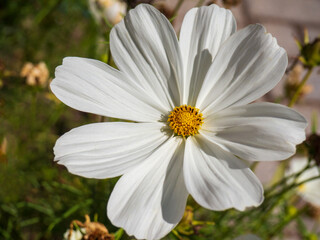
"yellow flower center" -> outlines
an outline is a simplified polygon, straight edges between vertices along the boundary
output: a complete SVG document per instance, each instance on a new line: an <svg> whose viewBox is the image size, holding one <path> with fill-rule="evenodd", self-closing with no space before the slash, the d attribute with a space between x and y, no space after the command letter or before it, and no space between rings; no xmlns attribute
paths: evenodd
<svg viewBox="0 0 320 240"><path fill-rule="evenodd" d="M301 184L300 186L299 184L298 190L301 192L305 192L306 188L305 184Z"/></svg>
<svg viewBox="0 0 320 240"><path fill-rule="evenodd" d="M180 105L182 106L176 107L171 111L167 121L169 122L169 125L174 132L174 133L183 137L193 136L193 135L197 134L200 128L203 123L203 119L202 115L197 108L185 105Z"/></svg>

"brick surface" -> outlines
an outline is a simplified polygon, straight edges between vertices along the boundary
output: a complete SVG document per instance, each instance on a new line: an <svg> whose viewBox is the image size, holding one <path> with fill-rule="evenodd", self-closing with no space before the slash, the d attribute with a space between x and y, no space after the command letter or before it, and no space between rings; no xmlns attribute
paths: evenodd
<svg viewBox="0 0 320 240"><path fill-rule="evenodd" d="M267 31L268 32L269 32L277 39L279 46L283 47L287 52L289 58L294 58L292 57L298 56L297 55L299 51L294 39L294 36L298 36L297 30L291 25L289 24L276 24L269 22L259 22L262 24L266 27Z"/></svg>
<svg viewBox="0 0 320 240"><path fill-rule="evenodd" d="M295 22L301 24L320 24L320 0L243 0L249 9L253 17L260 19L273 19L278 22L287 21Z"/></svg>
<svg viewBox="0 0 320 240"><path fill-rule="evenodd" d="M319 67L318 69L315 69L310 78L308 82L308 84L309 84L313 87L313 91L309 94L306 97L307 100L319 101L320 100L320 74L319 69L320 71ZM319 118L320 116L320 101L318 109L319 113Z"/></svg>
<svg viewBox="0 0 320 240"><path fill-rule="evenodd" d="M279 163L274 161L270 162L269 161L267 162L259 162L255 170L255 174L256 174L263 185L268 185L272 179L273 175L276 170Z"/></svg>
<svg viewBox="0 0 320 240"><path fill-rule="evenodd" d="M320 134L320 112L319 103L320 102L316 101L305 100L307 99L300 101L300 104L298 104L293 108L295 109L300 113L307 119L308 123L307 129L307 133L310 133L311 131L311 123L312 115L315 111L317 113L318 117L318 134Z"/></svg>

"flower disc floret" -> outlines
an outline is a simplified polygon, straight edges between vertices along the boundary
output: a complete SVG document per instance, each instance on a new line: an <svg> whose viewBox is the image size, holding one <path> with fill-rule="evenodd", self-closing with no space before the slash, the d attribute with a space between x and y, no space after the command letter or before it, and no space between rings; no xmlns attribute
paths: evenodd
<svg viewBox="0 0 320 240"><path fill-rule="evenodd" d="M169 125L174 132L176 134L183 137L193 136L193 135L197 134L200 128L203 123L203 119L202 114L198 108L193 107L185 105L180 105L182 106L176 107L171 112L168 118Z"/></svg>

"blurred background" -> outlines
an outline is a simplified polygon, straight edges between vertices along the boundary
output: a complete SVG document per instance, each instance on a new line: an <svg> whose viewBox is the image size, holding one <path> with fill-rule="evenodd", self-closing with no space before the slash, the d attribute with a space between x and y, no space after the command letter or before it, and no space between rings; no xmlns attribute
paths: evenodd
<svg viewBox="0 0 320 240"><path fill-rule="evenodd" d="M62 104L50 91L49 84L54 77L54 70L66 56L77 56L98 59L114 66L109 49L109 33L112 26L120 21L129 9L142 2L153 4L169 18L178 34L184 14L192 7L210 4L214 2L231 10L235 16L239 30L250 23L261 23L277 38L279 45L287 50L289 58L288 73L274 90L264 96L263 100L287 104L305 75L310 69L309 60L315 51L320 55L319 45L320 23L320 0L235 0L213 1L191 0L125 1L105 0L0 0L0 239L63 239L70 225L74 228L98 229L97 225L90 225L89 221L85 222L85 214L89 215L92 222L101 222L108 230L101 230L105 239L127 239L122 230L113 227L106 217L105 209L108 198L117 179L96 180L82 178L69 174L65 168L54 163L53 147L57 138L73 128L89 123L101 121L101 117L76 111ZM195 211L195 217L202 221L214 221L203 227L181 226L166 239L231 239L245 233L257 233L262 239L318 239L320 208L313 208L298 220L270 230L288 216L293 208L284 208L275 213L279 221L266 222L265 226L261 223L247 227L234 228L230 220L239 213L232 212L224 217L225 212L218 213L202 210L190 199L189 213ZM320 83L318 61L312 68L312 72L294 105L309 121L308 134L319 134L317 127L320 122ZM254 171L266 186L274 180L279 168L278 163L260 163ZM226 225L213 224L216 219L226 219ZM308 55L303 49L307 45L313 47L312 53ZM190 216L187 211L185 221ZM320 60L318 56L312 58ZM110 232L116 235L111 237Z"/></svg>

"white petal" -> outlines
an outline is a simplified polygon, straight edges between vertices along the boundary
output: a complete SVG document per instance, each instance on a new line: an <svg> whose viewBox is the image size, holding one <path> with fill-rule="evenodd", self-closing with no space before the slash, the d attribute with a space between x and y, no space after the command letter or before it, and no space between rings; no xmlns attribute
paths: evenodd
<svg viewBox="0 0 320 240"><path fill-rule="evenodd" d="M305 139L305 129L307 122L304 117L292 109L278 104L266 103L255 103L244 106L232 107L219 112L206 119L202 129L202 133L208 136L214 142L218 144L228 151L246 160L255 161L270 161L286 159L295 153L295 146L300 143Z"/></svg>
<svg viewBox="0 0 320 240"><path fill-rule="evenodd" d="M184 143L178 138L171 138L165 143L145 161L141 165L122 176L115 186L108 203L107 212L109 218L114 225L124 228L129 235L133 235L139 239L158 239L164 236L172 230L182 217L184 212L188 193L185 187L182 170L184 149Z"/></svg>
<svg viewBox="0 0 320 240"><path fill-rule="evenodd" d="M168 136L161 132L161 129L164 125L160 123L126 123L116 122L106 123L96 123L83 126L74 129L64 135L58 139L54 148L55 160L61 164L66 166L71 173L90 178L109 178L121 175L127 172L147 159L152 152L168 139Z"/></svg>
<svg viewBox="0 0 320 240"><path fill-rule="evenodd" d="M63 102L67 105L78 110L105 116L144 122L158 121L166 111L154 102L154 100L146 94L144 90L135 85L135 83L131 81L129 77L115 69L99 61L91 59L72 57L68 57L63 60L63 65L56 68L55 77L50 86L54 94Z"/></svg>
<svg viewBox="0 0 320 240"><path fill-rule="evenodd" d="M201 86L211 64L223 42L231 36L236 30L236 22L231 12L214 4L210 6L191 9L184 18L181 29L179 42L183 61L184 71L184 92L183 96L185 104L195 105Z"/></svg>
<svg viewBox="0 0 320 240"><path fill-rule="evenodd" d="M119 69L129 75L148 92L152 92L169 112L176 106L180 106L180 82L182 79L182 64L180 51L177 38L170 22L156 9L150 5L140 4L134 9L129 11L124 19L112 29L110 36L111 51L115 62Z"/></svg>
<svg viewBox="0 0 320 240"><path fill-rule="evenodd" d="M230 208L235 208L239 210L243 210L247 207L260 205L263 200L263 187L257 178L247 165L241 160L229 153L224 151L216 145L208 142L203 136L199 135L195 137L189 137L186 142L184 172L186 186L189 192L200 205L211 210L224 210Z"/></svg>
<svg viewBox="0 0 320 240"><path fill-rule="evenodd" d="M306 201L318 207L320 207L320 177L319 179L313 180L308 182L304 184L299 188L297 188L298 194ZM287 175L296 174L306 167L308 160L306 157L296 157L289 161L289 170L287 171ZM297 182L301 182L311 178L319 176L319 171L318 166L316 166L304 171L299 177L297 181Z"/></svg>
<svg viewBox="0 0 320 240"><path fill-rule="evenodd" d="M233 105L243 105L252 102L272 89L281 79L285 71L287 64L287 55L284 49L278 46L275 38L265 32L265 28L260 25L251 25L232 35L222 46L218 52L210 68L202 86L196 106L200 109L205 116L221 110Z"/></svg>

